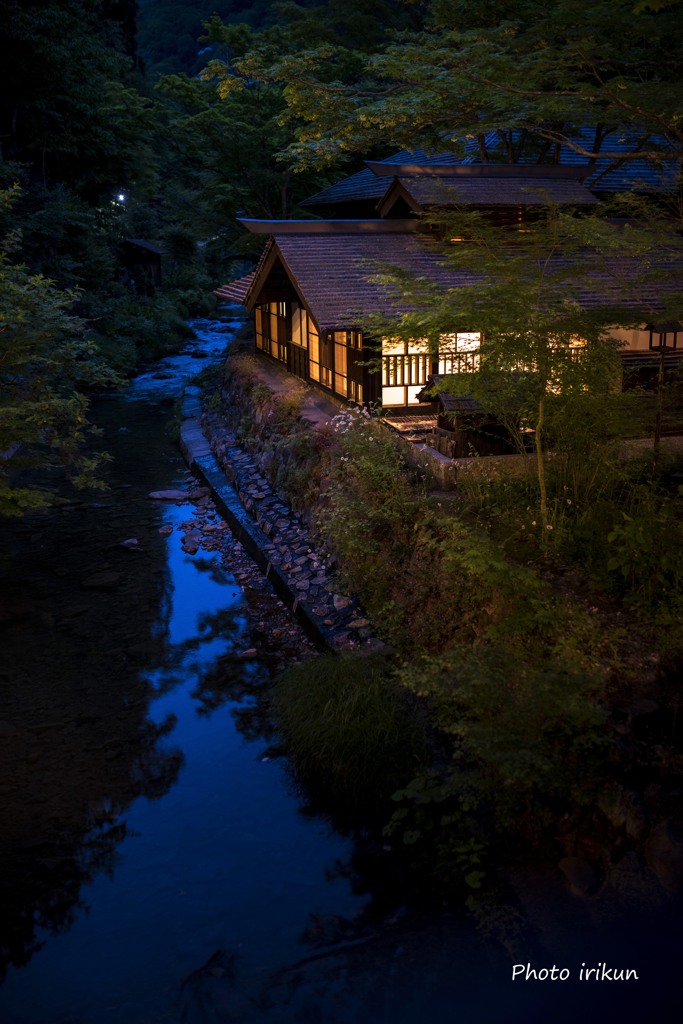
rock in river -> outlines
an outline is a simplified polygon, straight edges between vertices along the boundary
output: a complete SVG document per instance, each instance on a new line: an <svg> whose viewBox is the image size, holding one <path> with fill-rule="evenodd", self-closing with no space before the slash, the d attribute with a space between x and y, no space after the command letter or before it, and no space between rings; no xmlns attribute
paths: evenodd
<svg viewBox="0 0 683 1024"><path fill-rule="evenodd" d="M150 492L148 496L150 499L164 501L186 502L188 499L186 492L174 489L167 490L163 490Z"/></svg>
<svg viewBox="0 0 683 1024"><path fill-rule="evenodd" d="M122 578L122 574L114 571L100 571L82 580L81 587L85 589L109 589L117 586Z"/></svg>

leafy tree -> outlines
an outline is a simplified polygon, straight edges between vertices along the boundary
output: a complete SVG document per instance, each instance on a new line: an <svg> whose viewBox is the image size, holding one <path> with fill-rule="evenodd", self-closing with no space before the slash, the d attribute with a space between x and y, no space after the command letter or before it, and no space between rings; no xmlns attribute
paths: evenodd
<svg viewBox="0 0 683 1024"><path fill-rule="evenodd" d="M281 26L257 32L245 24L226 25L216 16L206 26L206 33L201 39L222 57L213 61L199 79L184 75L162 76L156 88L166 104L170 158L175 171L173 177L177 216L187 229L212 240L210 248L220 247L224 259L255 254L258 241L244 234L235 222L235 217L285 218L301 214L296 203L329 183L329 175L314 169L294 174L291 161L282 155L294 138L294 128L287 117L287 105L280 87L252 79L238 68L246 52L279 53L295 45L289 29ZM230 77L235 87L218 101L212 80L215 75Z"/></svg>
<svg viewBox="0 0 683 1024"><path fill-rule="evenodd" d="M683 294L677 283L682 254L675 222L667 228L659 219L624 225L597 215L580 217L548 204L541 219L519 234L493 225L485 215L475 212L445 213L432 219L444 238L467 239L442 245L443 260L452 270L453 287L447 288L388 269L381 278L408 311L398 321L374 316L371 326L376 336L390 334L429 339L435 351L444 332L481 330L483 334L480 363L476 371L457 374L442 381L442 386L455 393L471 395L507 424L530 428L534 442L539 498L539 514L543 530L550 529L545 466L548 449L566 458L588 458L591 446L603 442L615 419L613 407L621 402L619 344L613 337L614 327L636 328L653 319L678 320L683 314ZM572 436L580 437L580 447L572 444ZM602 414L595 414L596 397Z"/></svg>
<svg viewBox="0 0 683 1024"><path fill-rule="evenodd" d="M292 113L302 124L295 151L302 163L335 159L339 153L368 150L380 137L395 146L443 149L445 138L450 146L478 145L482 160L492 158L491 146L513 163L525 148L541 160L553 160L561 143L593 162L600 153L619 163L640 159L660 160L681 152L681 45L679 0L658 4L619 0L588 5L574 0L560 0L550 8L530 0L495 0L479 5L467 0L433 0L424 29L407 31L366 59L363 73L349 83L333 73L340 54L328 46L306 52L304 61L288 54L259 70L264 77L283 83ZM631 155L602 145L614 133L627 132L633 143ZM576 126L592 126L593 139L577 139Z"/></svg>
<svg viewBox="0 0 683 1024"><path fill-rule="evenodd" d="M222 74L221 89L226 95L239 88L239 73L282 85L298 139L288 152L303 166L317 166L337 159L339 154L367 150L380 140L396 146L475 153L480 161L556 163L562 145L592 166L599 158L615 168L641 161L671 169L683 152L681 121L683 94L677 69L681 61L678 0L653 4L627 0L589 5L561 0L549 10L532 0L497 0L475 5L467 0L433 0L424 27L404 31L366 58L354 80L344 76L350 58L330 44L268 61L266 52L253 53ZM673 298L675 234L682 215L676 190L657 195L648 208L623 205L617 215L644 220L642 231L608 222L604 205L597 216L579 218L550 208L527 234L516 234L463 212L437 225L441 238L465 237L468 243L444 245L443 253L462 284L443 293L426 282L389 274L408 313L398 325L375 320L375 331L430 338L435 345L440 332L482 330L487 340L480 372L452 385L474 390L483 405L521 414L534 431L541 521L549 527L544 455L554 418L557 438L562 410L599 393L607 406L616 377L616 347L609 337L609 326L638 326L652 319L678 319L681 312L680 292Z"/></svg>
<svg viewBox="0 0 683 1024"><path fill-rule="evenodd" d="M98 0L67 0L61 3L32 0L11 0L3 6L3 31L0 37L0 57L6 77L0 100L0 134L3 160L26 163L33 177L49 186L67 182L83 199L93 202L110 197L125 179L133 153L125 132L135 105L130 92L123 101L120 90L129 84L132 63L118 22L107 15L114 5ZM140 133L136 140L138 146L144 136Z"/></svg>
<svg viewBox="0 0 683 1024"><path fill-rule="evenodd" d="M76 297L75 293L59 291L49 279L30 273L14 259L20 240L15 232L6 238L0 248L0 515L17 515L29 508L50 504L50 495L43 484L22 486L20 470L37 467L43 471L55 465L64 465L76 486L96 486L95 470L99 459L84 452L84 444L91 429L86 419L87 401L79 387L106 386L116 382L115 375L99 361L95 347L85 336L82 325L69 311ZM0 206L6 207L15 200L14 192L0 191Z"/></svg>

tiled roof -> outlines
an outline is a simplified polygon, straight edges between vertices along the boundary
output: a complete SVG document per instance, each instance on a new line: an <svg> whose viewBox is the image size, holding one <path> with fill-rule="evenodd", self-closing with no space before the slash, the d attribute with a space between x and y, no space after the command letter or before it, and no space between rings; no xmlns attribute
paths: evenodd
<svg viewBox="0 0 683 1024"><path fill-rule="evenodd" d="M274 220L238 218L239 223L255 234L310 234L314 235L325 234L380 234L405 233L418 230L418 225L415 219L383 219L376 217L368 219L340 219Z"/></svg>
<svg viewBox="0 0 683 1024"><path fill-rule="evenodd" d="M559 158L561 165L585 167L588 173L584 184L597 192L622 191L642 189L668 190L676 187L679 169L678 159L673 158L659 166L650 160L630 159L608 171L615 161L610 159L599 159L590 166L586 157L567 145L561 145ZM605 152L629 154L634 152L638 143L636 136L623 132L615 132L605 137L601 144L601 151ZM594 128L577 128L572 134L573 142L590 151L594 144ZM663 138L653 136L650 144L663 149L667 144ZM491 150L495 145L495 138L487 139ZM520 133L513 133L516 141ZM521 161L530 163L534 161Z"/></svg>
<svg viewBox="0 0 683 1024"><path fill-rule="evenodd" d="M245 303L246 297L249 289L255 278L256 270L247 275L226 284L213 291L213 294L222 300L242 305Z"/></svg>
<svg viewBox="0 0 683 1024"><path fill-rule="evenodd" d="M371 170L365 168L360 171L347 177L306 199L300 205L306 207L367 199L380 199L386 191L389 183L385 180L377 177Z"/></svg>
<svg viewBox="0 0 683 1024"><path fill-rule="evenodd" d="M659 165L649 160L634 159L608 170L616 161L601 158L589 165L588 158L563 144L560 148L560 165L586 169L585 185L598 192L621 191L633 189L668 190L676 187L680 163L674 158ZM387 190L386 174L391 174L391 166L381 175L367 168L338 182L305 200L302 206L333 205L346 202L383 198ZM465 156L459 157L452 153L428 154L421 150L412 151L404 150L377 163L404 167L408 164L427 168L442 165L475 165L480 159L479 151L473 143L465 145ZM637 147L636 137L620 131L607 136L600 147L606 152L629 154ZM594 130L590 128L577 128L573 134L574 141L584 149L591 150L594 143ZM486 149L492 155L501 149L502 143L496 132L489 132L486 137ZM535 158L521 159L520 166L538 166ZM665 140L653 136L652 143L659 147L665 146ZM520 132L513 132L513 144L517 143Z"/></svg>
<svg viewBox="0 0 683 1024"><path fill-rule="evenodd" d="M345 178L301 202L302 206L328 205L366 199L381 199L391 183L385 178L379 177L368 168L364 169ZM454 164L458 162L453 154L447 153L429 155L420 150L414 152L403 150L384 161L377 162L394 162L419 164L427 166L431 164L449 163Z"/></svg>
<svg viewBox="0 0 683 1024"><path fill-rule="evenodd" d="M360 327L370 314L381 312L387 315L397 315L406 310L406 304L401 305L389 287L371 279L389 265L448 287L455 284L453 270L443 266L443 256L429 240L411 233L387 235L314 235L276 234L273 239L280 258L321 330Z"/></svg>
<svg viewBox="0 0 683 1024"><path fill-rule="evenodd" d="M403 234L275 234L260 264L265 269L273 249L321 330L346 329L363 326L369 315L379 313L392 317L411 310L411 304L397 295L396 289L376 279L391 268L427 280L432 288L453 289L474 283L476 276L463 268L445 264L443 251L428 237L411 232ZM683 258L666 257L659 262L659 271L668 275L664 285L660 275L647 283L641 275L642 268L639 260L620 259L613 267L605 265L593 272L592 284L575 297L584 308L610 305L617 308L649 304L652 312L663 308L662 294L674 295L680 293L683 276ZM546 273L560 274L568 262L559 257L543 261ZM259 275L257 271L255 284L246 303L251 307L258 301Z"/></svg>
<svg viewBox="0 0 683 1024"><path fill-rule="evenodd" d="M522 172L516 177L461 176L457 177L415 176L398 178L399 183L418 207L464 205L487 206L518 206L539 205L550 202L578 206L595 205L599 200L578 181L554 176L528 178Z"/></svg>
<svg viewBox="0 0 683 1024"><path fill-rule="evenodd" d="M448 381L455 375L438 375L434 374L427 377L427 384L417 396L418 402L432 402L436 399L444 412L458 413L469 412L481 412L483 407L471 396L458 394L448 390Z"/></svg>

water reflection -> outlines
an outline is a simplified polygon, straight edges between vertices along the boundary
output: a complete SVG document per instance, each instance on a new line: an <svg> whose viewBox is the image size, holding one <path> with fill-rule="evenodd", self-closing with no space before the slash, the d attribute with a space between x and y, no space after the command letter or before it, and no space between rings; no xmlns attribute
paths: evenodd
<svg viewBox="0 0 683 1024"><path fill-rule="evenodd" d="M103 445L116 456L108 470L111 491L95 503L75 494L63 510L32 517L8 531L0 625L5 626L0 759L0 884L3 888L0 946L7 977L0 995L3 1021L30 1023L180 1020L182 982L222 948L239 959L241 970L251 977L273 964L297 960L307 912L355 914L358 903L343 879L327 881L323 865L347 853L347 841L331 836L325 825L300 818L278 761L265 758L258 709L266 671L252 653L248 610L239 587L214 556L188 556L180 548L180 524L192 515L191 506L164 505L148 500L149 491L183 484L187 474L172 440L163 398L173 381L151 376L134 394L102 400L95 411L104 431Z"/></svg>
<svg viewBox="0 0 683 1024"><path fill-rule="evenodd" d="M319 816L302 813L279 758L269 756L270 730L263 664L252 653L265 604L250 609L234 579L213 556L187 556L180 547L178 526L191 517L191 506L165 506L148 500L147 492L187 482L163 406L178 390L178 380L150 373L127 395L99 403L104 445L115 453L108 496L94 503L73 494L71 506L6 528L0 609L4 661L0 673L4 707L0 715L0 885L4 888L0 928L0 952L9 973L0 997L2 1024L293 1024L301 1022L396 1024L487 1024L501 1020L543 1022L655 1019L664 1023L676 980L680 925L675 915L641 916L627 905L620 921L605 924L599 903L573 899L552 872L511 879L511 904L478 907L479 931L463 916L442 911L404 916L380 846L369 837L333 835ZM550 966L607 960L640 970L644 982L639 991L510 986L512 957ZM184 364L176 363L172 372L183 379Z"/></svg>

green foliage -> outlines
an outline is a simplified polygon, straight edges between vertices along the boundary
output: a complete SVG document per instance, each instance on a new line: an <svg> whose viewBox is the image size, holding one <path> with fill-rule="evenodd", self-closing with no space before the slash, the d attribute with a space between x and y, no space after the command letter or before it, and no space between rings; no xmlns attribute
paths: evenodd
<svg viewBox="0 0 683 1024"><path fill-rule="evenodd" d="M301 162L326 161L345 151L367 152L380 139L394 146L442 151L445 137L457 146L457 139L476 141L481 158L515 162L524 157L551 161L555 145L566 144L587 160L602 152L616 164L630 159L601 145L608 129L634 137L636 158L660 159L670 146L680 152L683 141L680 125L681 87L676 68L681 59L678 4L659 9L625 0L582 5L573 0L558 0L550 11L526 0L508 0L474 7L469 0L433 0L428 26L403 33L365 60L364 73L349 83L329 72L337 54L329 46L308 53L304 67L285 57L271 66L269 76L286 84L289 107L303 124L295 150ZM593 125L595 136L582 142L575 137L576 125ZM653 136L666 137L666 144L653 141Z"/></svg>
<svg viewBox="0 0 683 1024"><path fill-rule="evenodd" d="M608 740L605 712L600 703L602 684L599 674L576 668L557 656L534 661L508 644L458 646L438 657L425 659L402 673L403 684L430 704L437 727L453 740L454 768L439 791L456 799L461 813L473 814L496 832L507 829L534 841L562 806L590 801ZM416 796L408 791L401 796L410 803Z"/></svg>
<svg viewBox="0 0 683 1024"><path fill-rule="evenodd" d="M424 498L410 481L398 441L365 411L359 413L352 409L338 415L333 422L336 445L333 457L337 466L334 491L330 492L331 516L325 516L324 526L333 539L335 549L350 573L353 565L358 569L367 555L375 554L385 540L396 551L397 559L408 548L419 509L424 506Z"/></svg>
<svg viewBox="0 0 683 1024"><path fill-rule="evenodd" d="M3 136L3 157L30 165L33 174L47 186L67 181L81 198L98 203L120 186L121 176L133 160L141 175L154 161L145 159L145 147L131 138L129 129L138 98L129 92L123 96L132 64L123 39L101 0L66 0L62 3L44 3L39 0L10 0L4 6L1 60L5 74L5 87L0 108L0 130Z"/></svg>
<svg viewBox="0 0 683 1024"><path fill-rule="evenodd" d="M60 292L48 278L31 274L12 258L19 244L16 234L7 238L0 249L0 515L20 514L27 509L49 503L49 495L44 488L27 486L16 475L22 469L39 467L44 470L55 465L65 466L76 486L95 486L97 460L84 454L83 447L90 430L86 417L87 402L77 387L108 387L118 382L116 375L103 363L93 343L84 337L83 326L69 311L76 297L74 293ZM11 205L17 197L14 192L0 192L0 205Z"/></svg>
<svg viewBox="0 0 683 1024"><path fill-rule="evenodd" d="M296 396L276 396L267 385L259 380L253 372L252 355L236 355L233 344L233 354L228 362L222 391L223 411L245 445L258 456L261 469L277 491L285 496L295 508L308 513L318 487L322 470L321 453L325 445L325 438L311 429L300 417L300 399ZM250 335L249 349L254 342Z"/></svg>
<svg viewBox="0 0 683 1024"><path fill-rule="evenodd" d="M141 362L148 361L180 348L192 333L178 312L177 305L170 297L157 293L153 296L138 296L131 292L119 292L119 294L91 294L83 296L81 303L82 313L95 333L102 352L107 360L119 373L130 374Z"/></svg>
<svg viewBox="0 0 683 1024"><path fill-rule="evenodd" d="M621 511L620 518L608 534L608 555L607 570L624 593L626 606L657 613L660 619L678 619L683 603L683 487L679 487L677 495L673 496L641 483L632 490L627 511Z"/></svg>
<svg viewBox="0 0 683 1024"><path fill-rule="evenodd" d="M275 683L273 707L298 779L316 796L346 812L353 812L354 818L387 814L391 804L391 794L410 779L426 761L428 749L423 723L410 710L405 694L397 684L385 659L380 656L325 655L293 666Z"/></svg>
<svg viewBox="0 0 683 1024"><path fill-rule="evenodd" d="M532 572L514 566L484 534L430 506L427 497L403 462L400 443L393 434L372 418L349 411L337 417L335 434L327 455L328 467L317 513L317 528L331 546L345 580L395 644L402 648L441 650L455 639L472 640L479 636L508 635L523 638L543 630L554 632L548 596Z"/></svg>
<svg viewBox="0 0 683 1024"><path fill-rule="evenodd" d="M569 808L589 806L604 775L604 760L610 745L606 712L602 706L602 684L597 673L576 668L558 655L536 660L508 644L459 645L436 657L425 657L403 667L400 681L424 703L429 720L442 735L439 768L421 772L392 796L397 806L383 833L410 867L419 886L446 899L461 898L493 883L492 863L499 860L502 839L507 857L528 846L552 849L556 819Z"/></svg>

